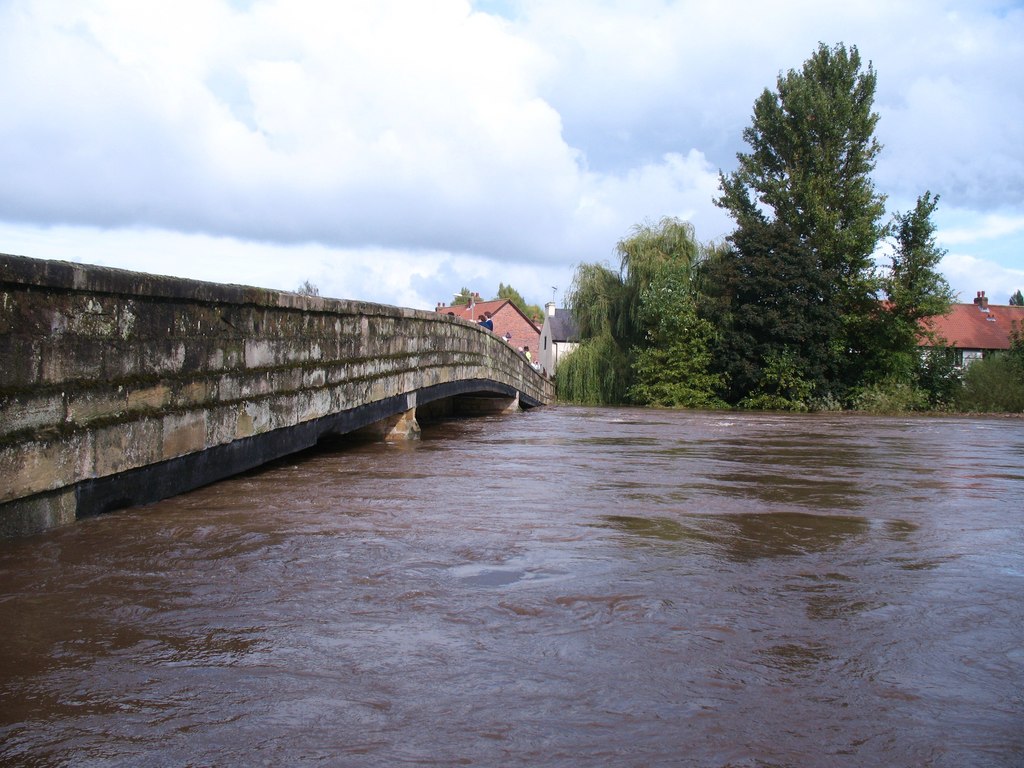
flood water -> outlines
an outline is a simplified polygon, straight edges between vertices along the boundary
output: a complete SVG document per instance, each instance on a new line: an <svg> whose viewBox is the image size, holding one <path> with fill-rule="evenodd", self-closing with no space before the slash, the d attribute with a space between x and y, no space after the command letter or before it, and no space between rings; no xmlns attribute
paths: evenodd
<svg viewBox="0 0 1024 768"><path fill-rule="evenodd" d="M1018 419L882 418L848 415L776 415L552 407L512 416L444 422L413 443L345 445L314 452L149 507L98 517L40 536L0 544L0 766L957 766L1024 766L1024 422Z"/></svg>

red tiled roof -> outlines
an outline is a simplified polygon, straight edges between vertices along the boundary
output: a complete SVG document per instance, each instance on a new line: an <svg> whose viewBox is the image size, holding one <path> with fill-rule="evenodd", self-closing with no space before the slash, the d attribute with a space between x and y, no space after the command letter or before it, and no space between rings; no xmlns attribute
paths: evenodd
<svg viewBox="0 0 1024 768"><path fill-rule="evenodd" d="M1024 330L1024 307L999 305L988 305L985 310L974 304L954 304L947 315L932 317L921 322L924 327L949 344L961 349L1004 350L1009 349L1011 329ZM927 344L928 340L923 338L922 343Z"/></svg>
<svg viewBox="0 0 1024 768"><path fill-rule="evenodd" d="M437 306L436 311L443 314L453 314L466 320L476 322L479 316L488 312L495 313L503 306L510 301L507 299L497 299L499 300L482 301L478 301L471 305Z"/></svg>

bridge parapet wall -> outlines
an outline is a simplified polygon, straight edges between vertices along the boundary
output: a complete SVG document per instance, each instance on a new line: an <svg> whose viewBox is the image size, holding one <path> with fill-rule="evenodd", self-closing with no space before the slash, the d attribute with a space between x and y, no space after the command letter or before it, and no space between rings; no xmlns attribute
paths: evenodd
<svg viewBox="0 0 1024 768"><path fill-rule="evenodd" d="M502 340L476 326L435 312L307 296L250 287L214 284L68 263L0 255L0 535L16 535L66 523L81 515L160 497L238 472L314 443L326 433L350 431L432 399L477 391L517 396L527 406L553 402L553 384L536 373ZM100 481L134 473L138 483L154 485L149 497ZM195 475L184 487L166 480L168 471Z"/></svg>

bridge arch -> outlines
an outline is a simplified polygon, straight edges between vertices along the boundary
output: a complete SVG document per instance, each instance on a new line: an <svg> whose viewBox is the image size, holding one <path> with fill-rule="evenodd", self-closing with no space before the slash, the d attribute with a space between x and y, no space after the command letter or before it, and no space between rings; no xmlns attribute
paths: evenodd
<svg viewBox="0 0 1024 768"><path fill-rule="evenodd" d="M227 477L313 445L328 436L366 430L393 437L416 429L416 415L458 410L489 411L534 407L554 402L554 386L501 339L475 325L435 312L165 277L92 266L0 255L0 535L21 535L68 523L79 517L156 500Z"/></svg>

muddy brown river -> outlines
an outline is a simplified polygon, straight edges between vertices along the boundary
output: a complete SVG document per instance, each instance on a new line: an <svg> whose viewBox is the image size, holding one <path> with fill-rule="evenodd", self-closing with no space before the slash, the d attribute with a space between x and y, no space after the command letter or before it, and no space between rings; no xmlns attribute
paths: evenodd
<svg viewBox="0 0 1024 768"><path fill-rule="evenodd" d="M513 416L444 422L409 444L339 444L148 507L101 516L46 534L0 544L0 766L950 766L1024 766L1024 421L1017 419L889 418L551 407Z"/></svg>

